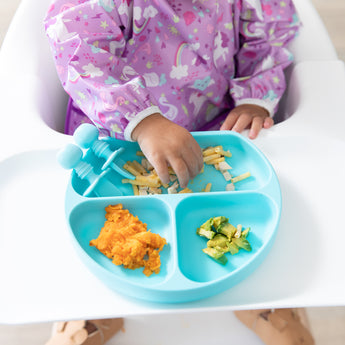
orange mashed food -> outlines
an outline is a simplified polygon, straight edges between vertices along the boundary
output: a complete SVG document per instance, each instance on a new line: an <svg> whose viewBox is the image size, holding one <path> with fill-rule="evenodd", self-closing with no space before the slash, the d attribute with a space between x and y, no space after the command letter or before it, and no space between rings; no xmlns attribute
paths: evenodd
<svg viewBox="0 0 345 345"><path fill-rule="evenodd" d="M147 230L147 225L139 220L138 217L132 215L128 210L124 209L121 203L116 205L110 205L105 208L106 212L105 216L106 220L103 227L100 232L98 238L90 241L90 246L94 246L105 255L112 260L115 265L122 265L126 268L133 269L144 267L143 273L148 277L153 273L159 274L160 270L161 262L159 253L167 242L159 235Z"/></svg>

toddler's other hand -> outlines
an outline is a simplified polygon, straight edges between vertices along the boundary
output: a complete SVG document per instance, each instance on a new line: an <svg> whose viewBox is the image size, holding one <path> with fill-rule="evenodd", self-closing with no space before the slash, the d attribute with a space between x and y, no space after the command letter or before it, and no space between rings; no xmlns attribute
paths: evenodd
<svg viewBox="0 0 345 345"><path fill-rule="evenodd" d="M194 178L201 170L203 166L203 159L202 150L189 131L165 118L161 115L157 113L145 118L136 126L132 133L132 139L137 141L143 153L155 169L158 175L163 183L170 183L168 166L171 166L178 178L181 187L185 189L190 179Z"/></svg>
<svg viewBox="0 0 345 345"><path fill-rule="evenodd" d="M246 128L250 127L249 136L250 139L255 139L259 133L262 128L269 129L274 123L273 119L269 117L267 110L259 106L250 104L244 104L234 108L228 115L221 127L220 130L233 130L240 133Z"/></svg>

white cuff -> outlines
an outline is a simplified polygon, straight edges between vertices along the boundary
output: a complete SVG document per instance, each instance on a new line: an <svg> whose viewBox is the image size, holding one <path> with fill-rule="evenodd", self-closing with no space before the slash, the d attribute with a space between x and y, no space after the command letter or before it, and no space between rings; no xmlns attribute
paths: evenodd
<svg viewBox="0 0 345 345"><path fill-rule="evenodd" d="M257 105L261 107L266 109L269 113L269 116L272 117L274 116L274 112L275 104L273 104L270 102L264 101L266 100L259 99L245 98L247 99L243 99L236 101L235 102L235 106L243 105L244 104L248 104Z"/></svg>
<svg viewBox="0 0 345 345"><path fill-rule="evenodd" d="M125 140L134 142L133 141L131 137L132 133L132 132L137 125L145 118L156 113L162 114L158 106L152 106L148 108L147 108L135 115L135 117L131 120L130 121L125 129L124 134L124 136Z"/></svg>

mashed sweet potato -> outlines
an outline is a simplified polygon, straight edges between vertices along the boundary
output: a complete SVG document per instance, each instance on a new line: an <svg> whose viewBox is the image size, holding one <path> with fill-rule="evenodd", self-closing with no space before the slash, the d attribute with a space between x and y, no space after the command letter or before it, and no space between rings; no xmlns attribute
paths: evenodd
<svg viewBox="0 0 345 345"><path fill-rule="evenodd" d="M124 209L122 204L116 205L110 205L105 208L106 212L106 220L103 227L100 232L98 238L90 241L90 245L95 247L105 255L112 260L115 265L122 265L126 268L133 269L144 267L143 273L149 277L154 271L157 275L160 271L161 262L159 253L163 248L167 241L159 235L147 230L147 225L139 220L138 217L132 215L128 210Z"/></svg>

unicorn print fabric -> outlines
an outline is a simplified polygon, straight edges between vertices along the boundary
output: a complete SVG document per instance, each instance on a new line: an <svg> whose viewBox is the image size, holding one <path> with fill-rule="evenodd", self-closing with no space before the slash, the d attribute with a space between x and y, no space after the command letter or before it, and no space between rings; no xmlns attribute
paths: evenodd
<svg viewBox="0 0 345 345"><path fill-rule="evenodd" d="M280 99L285 90L284 70L292 61L292 55L285 47L296 34L299 23L292 1L248 0L81 0L56 0L49 8L45 22L46 31L55 60L58 74L64 88L79 108L107 135L121 139L131 140L131 132L142 119L154 113L160 113L167 118L190 131L201 130L220 122L233 107L243 104L257 104L267 109L273 117ZM67 130L72 133L77 123L71 119L74 125Z"/></svg>

